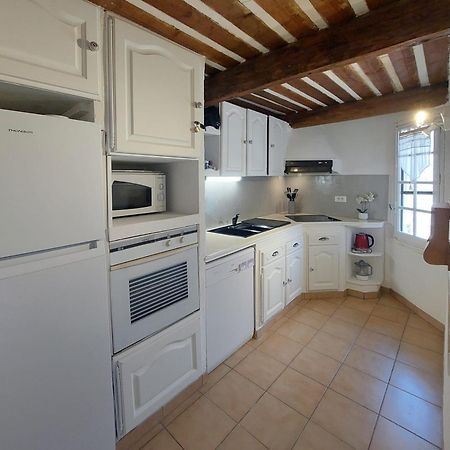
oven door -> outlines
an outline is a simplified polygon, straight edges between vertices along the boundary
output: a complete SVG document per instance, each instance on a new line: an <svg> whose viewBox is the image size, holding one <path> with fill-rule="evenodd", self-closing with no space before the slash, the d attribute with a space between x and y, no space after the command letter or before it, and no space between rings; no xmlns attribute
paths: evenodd
<svg viewBox="0 0 450 450"><path fill-rule="evenodd" d="M111 268L111 300L114 354L143 339L154 334L178 321L199 309L198 246L192 246L121 264Z"/></svg>

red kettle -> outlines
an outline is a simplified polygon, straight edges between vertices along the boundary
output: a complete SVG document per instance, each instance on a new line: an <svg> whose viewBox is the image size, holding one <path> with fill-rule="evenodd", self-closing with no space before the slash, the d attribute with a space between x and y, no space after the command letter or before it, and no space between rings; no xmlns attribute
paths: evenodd
<svg viewBox="0 0 450 450"><path fill-rule="evenodd" d="M369 251L369 250L374 244L374 237L371 235L364 233L358 233L355 235L354 248L355 250L364 251Z"/></svg>

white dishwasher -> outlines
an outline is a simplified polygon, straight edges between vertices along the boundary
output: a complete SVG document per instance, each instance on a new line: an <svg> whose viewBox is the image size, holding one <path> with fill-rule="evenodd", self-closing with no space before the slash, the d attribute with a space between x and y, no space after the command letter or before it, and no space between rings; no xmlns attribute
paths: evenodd
<svg viewBox="0 0 450 450"><path fill-rule="evenodd" d="M206 331L207 372L210 372L253 336L254 330L254 263L255 259L253 247L230 255L211 262L206 265Z"/></svg>

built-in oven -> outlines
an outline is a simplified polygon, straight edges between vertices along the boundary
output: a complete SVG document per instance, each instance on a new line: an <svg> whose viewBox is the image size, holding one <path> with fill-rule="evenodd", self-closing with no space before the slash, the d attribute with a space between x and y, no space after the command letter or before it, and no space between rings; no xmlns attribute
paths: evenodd
<svg viewBox="0 0 450 450"><path fill-rule="evenodd" d="M112 170L112 185L111 189L112 199L112 217L119 217L144 214L159 212L166 211L166 178L165 173L139 170Z"/></svg>
<svg viewBox="0 0 450 450"><path fill-rule="evenodd" d="M113 242L110 245L111 271L110 275L111 291L111 308L114 354L139 341L153 335L198 310L199 306L198 243L198 231L196 226L192 226Z"/></svg>

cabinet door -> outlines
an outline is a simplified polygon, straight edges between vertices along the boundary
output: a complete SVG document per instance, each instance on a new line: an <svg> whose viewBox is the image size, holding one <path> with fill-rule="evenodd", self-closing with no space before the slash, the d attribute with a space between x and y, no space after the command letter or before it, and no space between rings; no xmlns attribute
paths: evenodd
<svg viewBox="0 0 450 450"><path fill-rule="evenodd" d="M221 175L228 176L243 176L246 172L246 110L238 106L225 102L221 106Z"/></svg>
<svg viewBox="0 0 450 450"><path fill-rule="evenodd" d="M111 139L112 150L121 152L184 157L199 157L204 133L195 130L194 121L203 122L203 88L204 58L151 33L114 18L115 37L114 68L115 90L115 123L112 127L113 135Z"/></svg>
<svg viewBox="0 0 450 450"><path fill-rule="evenodd" d="M339 286L339 245L327 245L325 246L311 246L309 249L309 291L322 290L337 290Z"/></svg>
<svg viewBox="0 0 450 450"><path fill-rule="evenodd" d="M267 116L261 113L251 110L247 110L247 119L246 123L247 127L246 166L246 176L267 176Z"/></svg>
<svg viewBox="0 0 450 450"><path fill-rule="evenodd" d="M299 250L287 256L286 263L286 279L287 283L286 290L286 305L288 304L298 296L302 293L303 289L303 250Z"/></svg>
<svg viewBox="0 0 450 450"><path fill-rule="evenodd" d="M264 322L271 318L275 314L284 308L285 300L285 287L286 283L285 278L285 258L280 258L280 259L262 268L263 276L263 320Z"/></svg>
<svg viewBox="0 0 450 450"><path fill-rule="evenodd" d="M286 122L271 116L269 116L268 125L268 175L273 176L280 176L284 175L286 152L290 128Z"/></svg>
<svg viewBox="0 0 450 450"><path fill-rule="evenodd" d="M99 69L102 59L97 47L88 44L93 42L99 44L100 36L100 20L101 9L87 2L70 0L1 0L0 27L0 79L26 85L39 87L91 97L96 97L99 93Z"/></svg>
<svg viewBox="0 0 450 450"><path fill-rule="evenodd" d="M190 384L199 378L202 373L201 364L200 319L194 316L176 324L155 336L140 343L123 352L114 358L116 404L118 408L116 415L117 433L120 437L127 433L165 404Z"/></svg>

